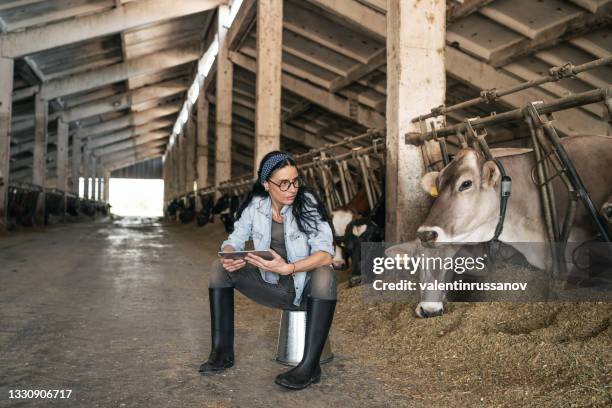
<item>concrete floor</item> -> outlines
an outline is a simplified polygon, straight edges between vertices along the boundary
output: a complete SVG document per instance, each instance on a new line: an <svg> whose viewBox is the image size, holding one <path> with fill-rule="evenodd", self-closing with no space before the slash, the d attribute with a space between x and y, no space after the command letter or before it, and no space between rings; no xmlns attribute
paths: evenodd
<svg viewBox="0 0 612 408"><path fill-rule="evenodd" d="M150 220L125 219L62 225L38 230L28 230L0 237L0 406L23 407L293 407L351 407L355 406L384 407L409 405L402 396L388 393L373 369L358 366L350 355L343 354L342 343L359 341L332 330L332 344L336 359L324 367L322 382L300 392L285 391L272 382L276 374L286 369L274 361L279 312L256 304L239 294L236 298L236 365L225 374L205 378L197 372L199 364L208 356L210 341L207 289L208 269L225 234L219 223L200 228ZM10 389L72 389L71 399L60 400L9 400Z"/></svg>

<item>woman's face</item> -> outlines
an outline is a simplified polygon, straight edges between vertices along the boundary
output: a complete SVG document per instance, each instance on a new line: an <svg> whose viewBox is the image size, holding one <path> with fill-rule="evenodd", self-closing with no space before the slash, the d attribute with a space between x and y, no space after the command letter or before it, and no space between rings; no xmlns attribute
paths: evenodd
<svg viewBox="0 0 612 408"><path fill-rule="evenodd" d="M292 183L286 191L282 191L280 185L289 182L294 182L298 177L298 172L296 167L288 165L282 168L278 169L271 174L267 181L264 182L264 186L271 196L272 200L282 205L291 205L295 199L298 190Z"/></svg>

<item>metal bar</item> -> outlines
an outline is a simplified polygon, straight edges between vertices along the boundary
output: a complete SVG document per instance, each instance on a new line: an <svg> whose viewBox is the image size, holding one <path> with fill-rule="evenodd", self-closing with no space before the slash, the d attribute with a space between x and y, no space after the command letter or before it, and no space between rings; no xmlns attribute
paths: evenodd
<svg viewBox="0 0 612 408"><path fill-rule="evenodd" d="M432 109L430 113L411 119L415 123L430 118L443 115L449 112L467 108L482 103L489 103L501 97L550 82L556 82L565 78L570 78L580 73L605 65L612 64L612 56L599 59L577 66L575 66L568 62L562 66L549 68L550 75L531 80L501 91L494 89L485 90L481 92L480 96L448 107L440 106Z"/></svg>
<svg viewBox="0 0 612 408"><path fill-rule="evenodd" d="M385 135L385 131L377 129L369 129L366 133L356 136L346 138L341 141L332 144L328 144L320 148L310 150L310 151L299 155L295 155L294 158L296 161L301 160L307 158L337 147L341 147L364 139L383 136Z"/></svg>
<svg viewBox="0 0 612 408"><path fill-rule="evenodd" d="M553 126L548 122L544 122L543 127L556 150L557 154L564 165L567 173L587 210L598 231L605 242L611 242L612 240L610 233L607 227L607 223L603 220L598 210L595 206L582 180L573 165Z"/></svg>
<svg viewBox="0 0 612 408"><path fill-rule="evenodd" d="M607 87L585 92L558 99L552 102L540 104L537 111L541 114L547 114L588 104L600 102L604 100L607 92L612 92L612 87ZM474 129L478 129L493 125L500 124L522 119L524 115L524 108L518 108L513 110L483 118L477 118L470 121ZM421 145L425 142L434 138L434 132L419 133L417 132L412 132L405 135L406 144ZM436 131L438 137L445 137L466 131L466 123L463 122L458 124L441 128Z"/></svg>

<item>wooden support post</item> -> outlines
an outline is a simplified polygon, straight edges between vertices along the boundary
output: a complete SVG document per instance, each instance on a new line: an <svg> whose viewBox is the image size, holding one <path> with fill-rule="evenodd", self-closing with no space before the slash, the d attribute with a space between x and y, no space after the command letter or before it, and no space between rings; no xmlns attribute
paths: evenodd
<svg viewBox="0 0 612 408"><path fill-rule="evenodd" d="M257 5L257 61L256 84L256 105L254 171L256 174L260 160L269 152L280 148L281 119L281 74L283 15L283 2L275 0L258 0Z"/></svg>
<svg viewBox="0 0 612 408"><path fill-rule="evenodd" d="M91 161L89 171L90 169L90 174L89 176L91 180L90 195L89 199L95 200L96 198L96 179L97 159L96 157L92 152L91 157Z"/></svg>
<svg viewBox="0 0 612 408"><path fill-rule="evenodd" d="M81 162L82 158L81 147L81 137L77 135L73 135L72 140L72 161L71 165L72 177L72 182L71 189L72 193L78 196L79 194L79 181L81 173Z"/></svg>
<svg viewBox="0 0 612 408"><path fill-rule="evenodd" d="M184 127L182 134L177 138L178 146L177 153L178 151L179 171L178 193L181 197L185 193L186 179L186 144L187 146L186 137L186 130Z"/></svg>
<svg viewBox="0 0 612 408"><path fill-rule="evenodd" d="M228 28L225 26L229 12L229 8L226 4L218 7L218 29L219 51L217 58L216 111L216 140L215 163L215 186L231 178L231 153L232 99L233 77L233 66L229 58L229 51L226 39Z"/></svg>
<svg viewBox="0 0 612 408"><path fill-rule="evenodd" d="M57 118L57 126L56 173L57 178L56 187L59 190L63 192L63 204L62 219L63 221L66 213L67 201L66 194L68 190L67 176L68 164L68 148L69 128L68 124L63 122L62 118Z"/></svg>
<svg viewBox="0 0 612 408"><path fill-rule="evenodd" d="M56 188L65 192L68 190L67 181L68 155L68 136L69 131L68 124L64 122L61 118L58 118L57 123L57 148L56 152L57 156L56 161L57 183Z"/></svg>
<svg viewBox="0 0 612 408"><path fill-rule="evenodd" d="M206 99L204 85L202 85L197 103L197 114L196 118L197 122L197 188L200 189L208 186L208 130L209 108L209 103ZM196 212L201 210L201 201L196 197Z"/></svg>
<svg viewBox="0 0 612 408"><path fill-rule="evenodd" d="M174 193L173 198L177 198L180 194L180 187L179 189L180 181L180 153L179 136L176 136L175 143L173 147L173 151L174 173L174 186L173 191Z"/></svg>
<svg viewBox="0 0 612 408"><path fill-rule="evenodd" d="M34 139L33 160L32 183L39 186L43 189L39 195L34 216L36 224L40 225L44 225L45 221L45 197L46 177L47 141L48 102L38 93L35 96L35 130Z"/></svg>
<svg viewBox="0 0 612 408"><path fill-rule="evenodd" d="M98 201L102 201L103 200L102 196L103 178L103 169L102 164L100 160L98 160L97 171L96 170L97 190L96 197Z"/></svg>
<svg viewBox="0 0 612 408"><path fill-rule="evenodd" d="M83 152L84 158L83 156L84 162L84 179L83 198L89 199L90 195L89 196L90 186L90 174L91 170L90 169L92 164L91 161L91 153L86 147Z"/></svg>
<svg viewBox="0 0 612 408"><path fill-rule="evenodd" d="M186 144L185 148L186 168L186 175L185 186L184 188L186 193L193 192L196 170L195 168L196 164L196 131L194 117L190 117L187 122L185 128L185 140Z"/></svg>
<svg viewBox="0 0 612 408"><path fill-rule="evenodd" d="M8 193L10 158L10 147L12 100L13 82L13 73L14 63L13 59L4 58L0 57L0 78L3 78L0 82L0 231L7 229L8 218Z"/></svg>
<svg viewBox="0 0 612 408"><path fill-rule="evenodd" d="M423 112L423 107L439 106L445 102L445 68L444 57L445 35L445 2L434 0L388 0L387 19L387 105L386 113L387 129L386 192L387 196L386 209L386 240L392 242L406 241L416 238L416 231L430 208L430 199L420 188L420 181L424 171L423 157L420 148L405 144L405 133L419 130L419 124L412 124L410 120Z"/></svg>
<svg viewBox="0 0 612 408"><path fill-rule="evenodd" d="M109 199L110 185L109 186L110 180L110 170L109 170L105 168L104 171L103 175L104 179L103 196L103 201L108 203Z"/></svg>
<svg viewBox="0 0 612 408"><path fill-rule="evenodd" d="M169 149L167 157L167 162L168 184L166 197L166 201L173 199L174 179L174 151L173 147Z"/></svg>

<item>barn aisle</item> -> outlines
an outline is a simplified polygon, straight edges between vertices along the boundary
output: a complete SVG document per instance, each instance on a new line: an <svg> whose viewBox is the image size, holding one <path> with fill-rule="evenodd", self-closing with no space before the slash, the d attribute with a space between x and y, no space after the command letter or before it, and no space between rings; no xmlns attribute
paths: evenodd
<svg viewBox="0 0 612 408"><path fill-rule="evenodd" d="M7 396L9 389L73 389L70 400L56 400L53 406L124 407L183 407L334 406L408 406L404 397L389 395L373 369L358 365L351 356L343 354L342 343L352 340L345 334L333 331L332 338L336 359L325 368L323 381L303 392L293 393L281 390L273 381L275 375L286 368L273 361L278 324L278 312L255 304L238 293L236 300L236 342L237 364L223 376L203 377L197 373L198 365L207 357L210 340L207 291L208 266L214 258L217 245L225 235L220 224L207 225L204 229L143 219L129 219L65 225L38 231L17 233L0 240L0 395ZM3 398L0 406L50 406L45 400L8 400Z"/></svg>

